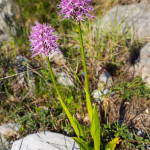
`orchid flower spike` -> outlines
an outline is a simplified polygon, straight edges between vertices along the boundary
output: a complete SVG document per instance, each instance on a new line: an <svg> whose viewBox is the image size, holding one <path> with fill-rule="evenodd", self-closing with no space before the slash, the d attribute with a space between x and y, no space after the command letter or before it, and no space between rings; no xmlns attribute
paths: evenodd
<svg viewBox="0 0 150 150"><path fill-rule="evenodd" d="M48 56L51 51L58 51L56 50L59 45L57 42L58 39L56 35L54 35L54 31L56 31L49 25L44 24L46 23L42 24L41 24L37 22L35 23L36 25L31 27L31 31L32 30L30 33L29 40L31 43L31 49L30 49L32 52L32 57L34 57L42 53L46 56Z"/></svg>
<svg viewBox="0 0 150 150"><path fill-rule="evenodd" d="M63 15L64 16L62 20L67 19L65 18L69 19L71 18L76 20L79 21L81 20L84 21L84 18L92 18L95 16L90 15L90 11L91 12L93 11L93 7L91 6L90 5L92 1L93 0L61 0L60 5L59 3L58 9L60 9L60 11L59 16Z"/></svg>

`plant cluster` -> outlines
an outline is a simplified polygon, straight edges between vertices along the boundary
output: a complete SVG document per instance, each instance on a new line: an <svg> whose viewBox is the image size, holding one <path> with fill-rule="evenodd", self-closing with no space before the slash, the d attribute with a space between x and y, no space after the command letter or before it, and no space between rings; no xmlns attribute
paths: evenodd
<svg viewBox="0 0 150 150"><path fill-rule="evenodd" d="M114 114L103 124L102 120L101 126L97 132L100 136L100 140L94 141L94 127L90 125L94 120L93 113L96 113L96 108L91 105L90 101L92 100L87 88L89 85L89 92L94 89L97 82L95 74L96 67L95 64L100 63L113 75L114 85L111 90L115 93L115 97L110 97L109 93L105 98L111 100L116 104L111 106L110 112L106 110L105 115L99 111L103 111L103 108L99 110L99 103L97 107L100 119L104 118L111 113L116 106L119 108L117 102L127 101L131 102L133 100L138 103L141 98L141 103L145 103L144 99L149 100L150 90L146 87L141 78L138 77L132 80L128 81L122 72L125 70L125 66L131 49L139 50L141 47L140 41L134 42L136 40L131 36L129 30L122 34L120 31L120 27L123 22L123 19L118 26L114 27L111 33L106 27L102 32L99 39L98 28L94 36L91 29L95 23L89 19L93 16L86 16L86 10L90 7L92 11L93 4L98 11L95 12L100 16L104 14L111 6L115 0L100 1L96 0L88 5L82 6L85 3L91 1L83 1L83 3L79 3L79 1L72 1L77 3L75 7L72 3L65 5L69 18L63 19L67 13L60 14L64 10L57 5L58 1L50 0L17 0L19 4L21 12L21 18L17 21L19 26L21 26L17 38L11 43L9 48L0 52L0 69L4 69L4 74L0 74L0 94L1 98L0 121L1 123L8 122L17 122L22 125L20 132L21 137L38 131L49 130L65 134L69 136L75 137L78 135L77 143L86 149L94 149L94 145L99 142L100 142L100 149L106 149L111 144L117 148L115 149L133 149L137 148L142 149L146 149L146 145L148 145L149 135L143 138L136 135L129 127L116 124L110 125L110 120L117 121ZM51 35L56 37L55 42L60 44L65 56L67 56L67 67L71 66L69 69L73 72L75 79L75 88L71 88L66 86L56 84L59 93L68 111L64 111L64 107L58 99L58 96L53 85L51 84L52 78L47 71L47 68L41 68L37 70L33 67L35 82L35 95L31 97L26 97L28 94L23 86L18 93L20 93L21 91L22 99L18 99L15 95L12 89L12 82L17 76L14 69L15 67L11 64L13 59L15 62L16 55L25 55L31 64L35 61L35 59L30 57L30 52L34 55L42 52L45 56L54 50L50 49L52 45L50 39ZM33 27L33 22L37 22L42 29L42 33L46 32L46 36L38 39L40 42L35 41L37 38L32 38L35 47L38 46L35 50L28 51L31 44L28 39L30 33L28 28L32 23L32 27L37 28L37 25ZM82 62L80 52L82 46L78 45L84 41L84 47L83 47L86 63L83 64L87 67L88 85L87 83L85 67L83 69ZM66 116L65 112L67 112L69 111L76 128L77 134L72 130L72 126ZM85 106L85 98L88 105L88 111L92 119L85 121L83 120L87 114L87 109ZM80 136L78 133L83 127L84 136ZM59 33L57 37L54 32L48 32L51 30L55 30ZM33 37L37 37L40 33L35 31ZM60 13L59 14L62 18L58 18L58 9L55 8L59 8ZM70 6L72 8L76 7L75 11L69 10ZM81 5L80 13L76 12ZM47 27L48 31L44 31L44 26ZM79 122L80 122L81 129L77 127ZM122 141L119 144L115 145L118 141ZM82 34L79 39L79 32ZM62 71L63 67L59 67L60 70ZM103 103L101 103L100 107L103 107ZM48 39L49 39L45 44L44 41ZM36 56L37 60L41 57ZM76 72L76 67L78 67L78 71ZM8 75L8 78L2 78ZM54 65L50 63L50 67ZM76 121L73 117L76 116ZM43 43L41 46L39 42ZM8 58L10 63L8 65ZM99 10L98 7L102 7ZM87 12L90 15L90 11ZM43 22L47 22L44 25ZM98 3L101 5L96 5ZM118 139L119 136L121 140Z"/></svg>
<svg viewBox="0 0 150 150"><path fill-rule="evenodd" d="M54 52L58 45L57 43L57 39L54 35L53 32L54 30L50 27L45 24L41 25L40 23L36 23L36 26L32 27L31 29L32 29L30 38L31 44L31 50L33 54L32 56L35 56L40 54L44 54L46 58L49 69L50 75L53 83L60 102L72 126L77 136L78 137L74 137L74 140L80 145L80 149L83 150L100 150L101 143L100 126L100 122L96 106L92 107L92 105L89 90L87 72L85 53L83 43L82 33L81 31L80 20L84 21L84 17L88 17L92 18L94 16L92 16L88 13L94 9L90 6L91 1L89 0L82 0L84 1L76 0L62 0L58 8L61 10L60 15L64 15L63 19L68 18L72 18L76 20L77 22L78 29L81 48L81 54L83 63L85 87L86 97L87 108L91 123L91 135L93 140L93 145L92 147L90 142L89 144L85 134L84 129L82 126L72 114L71 114L63 100L56 83L51 66L50 61L48 56L53 49ZM114 150L116 146L120 142L119 137L116 137L106 145L105 150Z"/></svg>

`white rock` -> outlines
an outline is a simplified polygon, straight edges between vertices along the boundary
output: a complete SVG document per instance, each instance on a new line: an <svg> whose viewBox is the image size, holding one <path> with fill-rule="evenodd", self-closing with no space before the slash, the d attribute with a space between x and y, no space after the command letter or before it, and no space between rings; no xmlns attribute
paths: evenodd
<svg viewBox="0 0 150 150"><path fill-rule="evenodd" d="M72 138L65 136L61 134L51 132L45 131L47 132L44 132L33 134L26 136L26 137L14 142L11 150L77 150L81 149L79 147Z"/></svg>
<svg viewBox="0 0 150 150"><path fill-rule="evenodd" d="M59 73L57 73L58 76L58 80L57 78L58 83L66 86L70 86L74 87L74 85L73 80L71 76L63 72Z"/></svg>
<svg viewBox="0 0 150 150"><path fill-rule="evenodd" d="M92 93L92 95L96 102L101 101L103 101L105 96L109 93L109 90L107 89L105 89L101 91L99 90L94 90Z"/></svg>

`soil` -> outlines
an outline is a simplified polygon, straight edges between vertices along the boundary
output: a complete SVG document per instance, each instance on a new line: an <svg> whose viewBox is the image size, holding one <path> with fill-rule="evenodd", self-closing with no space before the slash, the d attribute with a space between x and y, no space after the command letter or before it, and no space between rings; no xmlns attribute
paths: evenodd
<svg viewBox="0 0 150 150"><path fill-rule="evenodd" d="M136 96L136 98L133 97L130 101L126 101L122 102L122 100L117 98L109 99L110 98L106 99L106 100L105 104L102 105L107 105L107 120L109 120L109 122L117 122L117 121L121 124L123 124L127 126L131 129L135 129L137 130L142 129L143 131L147 130L150 135L150 99L146 100L139 98L139 100Z"/></svg>

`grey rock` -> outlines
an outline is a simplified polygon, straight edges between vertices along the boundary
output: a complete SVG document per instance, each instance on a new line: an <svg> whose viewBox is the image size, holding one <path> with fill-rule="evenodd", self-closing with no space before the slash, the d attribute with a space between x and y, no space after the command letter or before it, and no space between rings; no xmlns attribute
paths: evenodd
<svg viewBox="0 0 150 150"><path fill-rule="evenodd" d="M0 42L3 41L9 41L13 38L12 37L16 35L17 29L16 31L15 17L16 13L15 15L15 9L16 9L14 0L1 0L0 3Z"/></svg>
<svg viewBox="0 0 150 150"><path fill-rule="evenodd" d="M65 136L61 134L51 132L45 131L47 132L44 132L33 134L26 136L26 137L14 142L11 150L77 150L81 149L79 147L72 138Z"/></svg>
<svg viewBox="0 0 150 150"><path fill-rule="evenodd" d="M29 64L29 60L25 57L21 56L17 56L16 59L16 74L18 74L18 75L15 81L13 82L12 83L13 90L16 97L17 95L17 98L20 90L20 88L25 88L25 90L29 93L28 97L30 95L31 97L34 93L35 85L35 79L33 75L33 73L31 69L31 66Z"/></svg>
<svg viewBox="0 0 150 150"><path fill-rule="evenodd" d="M101 101L103 101L107 94L108 94L111 92L107 89L112 86L113 80L112 82L112 78L108 71L99 65L98 66L96 70L96 76L100 77L99 78L98 83L98 89L97 89L92 92L92 96L95 100L96 102Z"/></svg>
<svg viewBox="0 0 150 150"><path fill-rule="evenodd" d="M120 5L116 6L109 11L106 15L95 24L93 29L95 34L95 32L99 32L99 36L101 36L101 31L106 29L111 32L113 28L118 26L121 25L120 28L121 31L127 31L128 29L130 30L132 35L135 34L135 38L138 39L149 38L150 36L150 1L148 0L144 0L141 2L136 4L128 5Z"/></svg>
<svg viewBox="0 0 150 150"><path fill-rule="evenodd" d="M139 68L142 73L142 78L148 87L150 87L150 43L149 43L143 48L142 49L140 53L140 61L139 65L140 67Z"/></svg>
<svg viewBox="0 0 150 150"><path fill-rule="evenodd" d="M73 79L70 75L63 72L59 73L57 73L58 77L57 82L58 80L58 83L63 85L68 86L74 87Z"/></svg>
<svg viewBox="0 0 150 150"><path fill-rule="evenodd" d="M148 43L141 49L140 56L140 62L144 65L142 66L146 65L144 66L150 66L150 43Z"/></svg>
<svg viewBox="0 0 150 150"><path fill-rule="evenodd" d="M129 72L130 73L134 75L135 76L141 76L143 80L148 87L150 87L150 43L147 43L141 50L140 54L140 58L137 59L139 59L135 64L135 65L130 67Z"/></svg>
<svg viewBox="0 0 150 150"><path fill-rule="evenodd" d="M10 150L12 145L12 143L8 142L7 138L9 137L13 137L17 135L18 135L18 131L19 131L21 127L19 124L15 124L7 123L9 124L5 124L1 126L0 127L0 134L1 138L0 149L4 150L2 148L3 146L5 150Z"/></svg>

